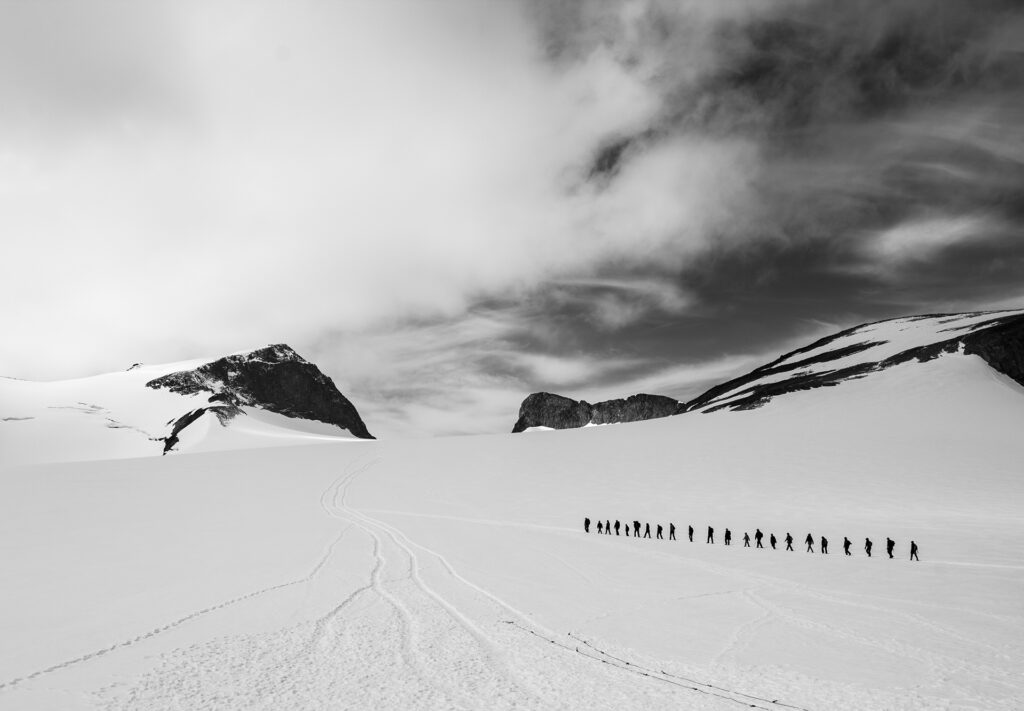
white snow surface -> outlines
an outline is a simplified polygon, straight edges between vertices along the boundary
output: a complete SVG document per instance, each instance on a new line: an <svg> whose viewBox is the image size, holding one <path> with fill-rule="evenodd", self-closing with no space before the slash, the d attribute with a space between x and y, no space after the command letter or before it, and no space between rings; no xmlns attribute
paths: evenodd
<svg viewBox="0 0 1024 711"><path fill-rule="evenodd" d="M852 346L874 344L870 347L849 355L816 363L809 363L792 370L769 374L719 395L700 409L705 411L743 396L749 388L789 379L798 375L823 374L863 364L878 363L913 348L935 344L969 334L996 318L1023 315L1024 310L1003 311L904 317L864 325L813 349L792 354L771 365L773 369L812 359Z"/></svg>
<svg viewBox="0 0 1024 711"><path fill-rule="evenodd" d="M145 386L149 381L171 373L192 370L217 358L134 367L130 370L64 381L39 382L0 377L0 467L44 462L77 461L162 455L163 443L157 439L170 434L173 421L193 410L210 405L207 392L184 396L165 388L156 389ZM326 441L356 441L347 431L329 424L285 416L253 407L242 407L245 416L234 417L226 428L209 412L183 430L176 451L255 448Z"/></svg>
<svg viewBox="0 0 1024 711"><path fill-rule="evenodd" d="M950 354L926 363L908 363L835 388L795 393L759 410L673 417L606 428L566 430L539 437L503 435L193 453L173 457L35 465L0 469L0 709L677 709L1019 709L1024 698L1024 479L1021 475L1024 390L973 356ZM678 542L582 532L583 516L594 519L677 524ZM741 536L758 528L781 538L792 531L797 551L743 549ZM801 542L807 533L830 538L831 554L806 553ZM921 562L907 560L910 539L919 543ZM897 541L894 561L885 556L885 536ZM841 555L843 535L854 541L852 558ZM862 553L865 536L875 541L874 558ZM716 528L716 545L703 543L708 524ZM720 545L726 526L733 531L733 546ZM686 542L687 523L695 527L695 543Z"/></svg>

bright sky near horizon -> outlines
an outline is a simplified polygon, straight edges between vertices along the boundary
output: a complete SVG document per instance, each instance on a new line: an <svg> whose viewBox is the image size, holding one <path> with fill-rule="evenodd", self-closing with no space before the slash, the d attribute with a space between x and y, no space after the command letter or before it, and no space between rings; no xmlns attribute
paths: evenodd
<svg viewBox="0 0 1024 711"><path fill-rule="evenodd" d="M52 380L286 342L333 377L375 432L383 436L508 431L525 394L546 389L592 400L644 391L683 397L840 326L905 314L1024 304L1020 277L1024 254L1024 13L1016 2L820 0L694 2L474 2L384 2L0 3L0 297L4 301L0 375Z"/></svg>

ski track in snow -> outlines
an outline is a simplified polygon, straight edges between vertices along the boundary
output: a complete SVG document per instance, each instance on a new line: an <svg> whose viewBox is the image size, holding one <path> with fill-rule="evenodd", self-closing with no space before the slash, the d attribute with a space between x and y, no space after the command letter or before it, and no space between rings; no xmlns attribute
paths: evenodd
<svg viewBox="0 0 1024 711"><path fill-rule="evenodd" d="M338 708L548 709L581 707L583 697L592 708L675 707L685 698L688 708L716 708L741 702L733 698L717 697L665 679L573 649L570 643L554 642L565 637L537 623L526 614L459 574L445 556L408 538L402 531L347 505L348 488L372 463L350 467L321 494L320 505L329 516L346 522L372 544L372 562L364 578L318 619L268 634L231 636L164 655L163 664L127 692L111 687L101 693L108 709L302 709L321 706L324 698L334 699Z"/></svg>
<svg viewBox="0 0 1024 711"><path fill-rule="evenodd" d="M347 506L345 498L351 482L376 462L351 467L324 491L319 502L325 513L364 534L372 549L372 562L364 579L317 619L269 634L231 636L164 655L163 664L128 691L108 687L100 693L109 709L271 709L316 707L326 698L336 699L339 708L552 708L529 683L514 674L502 645L424 579L423 564L402 533Z"/></svg>
<svg viewBox="0 0 1024 711"><path fill-rule="evenodd" d="M371 464L345 478L333 488L330 504L324 508L332 516L344 518L369 533L379 546L381 539L377 531L384 532L405 560L408 577L419 591L429 597L475 643L475 647L481 652L491 672L501 677L502 684L510 687L514 695L524 695L537 699L536 692L514 676L499 645L456 607L425 582L420 572L421 562L408 544L408 539L395 529L347 506L346 497L348 489L354 478ZM445 690L464 707L473 708L476 704L468 697L448 684ZM426 627L437 622L425 619L421 613L416 620L406 611L410 626ZM473 658L461 660L461 665L472 665L477 655L468 655ZM460 644L459 648L465 656L465 645ZM476 675L484 675L487 670L481 669ZM414 640L403 640L411 647ZM381 595L388 594L381 588ZM395 600L395 606L402 605Z"/></svg>
<svg viewBox="0 0 1024 711"><path fill-rule="evenodd" d="M582 667L588 672L582 677L587 678L597 669L604 675L608 669L662 682L668 681L683 690L708 695L720 706L723 702L754 708L783 708L789 705L763 699L767 706L750 703L750 699L762 698L722 688L724 695L681 684L671 678L673 674L651 669L644 670L633 663L613 657L618 663L612 663L600 656L591 655L558 640L562 635L538 623L527 614L460 575L444 555L410 539L398 529L369 516L363 511L355 511L345 505L345 495L353 477L349 477L337 487L334 497L336 507L339 492L341 496L340 510L384 531L407 553L411 571L417 571L420 566L417 556L411 549L416 548L437 560L450 578L489 601L507 616L511 615L515 620L501 620L543 640L566 652L573 652L580 657L591 661ZM455 608L424 584L418 573L414 572L413 578L418 579L422 589L427 592L469 631L475 632L474 637L483 645L496 650L497 645ZM552 557L589 583L586 575L557 556ZM467 522L501 525L503 523L466 518ZM758 626L771 618L773 613L767 611L757 622ZM673 706L677 704L680 691L670 690ZM736 640L748 635L744 626L737 630ZM565 664L564 652L560 659L556 657L556 663ZM572 695L562 695L563 703ZM547 707L560 706L548 701ZM455 517L435 516L441 518L459 519ZM605 667L595 666L592 662L597 662ZM598 651L599 655L606 656L606 652ZM571 632L568 637L577 639Z"/></svg>
<svg viewBox="0 0 1024 711"><path fill-rule="evenodd" d="M673 561L690 565L727 577L737 578L760 587L721 592L713 594L740 594L754 606L762 610L762 615L736 628L710 666L718 668L726 658L734 659L755 638L760 629L773 622L780 622L843 642L868 647L897 658L916 659L931 671L931 677L947 680L953 675L967 673L972 680L981 680L1007 688L1013 688L1013 677L999 666L965 660L961 655L952 656L893 638L888 640L862 634L843 626L820 623L781 604L769 601L764 595L773 592L793 594L829 604L858 609L875 615L897 619L905 624L927 630L959 645L985 652L1005 660L1007 650L965 635L917 614L848 599L845 593L829 593L774 576L743 571L726 566L689 558L681 559L671 555ZM542 629L526 616L458 575L441 555L413 542L416 547L437 557L453 577L474 588L537 629ZM459 517L427 516L431 518L447 518L472 523L495 525L515 525L506 523ZM670 557L656 549L647 549L643 553L660 557ZM395 515L419 515L400 511L387 511ZM555 633L545 629L544 634L557 638Z"/></svg>
<svg viewBox="0 0 1024 711"><path fill-rule="evenodd" d="M109 646L13 679L0 683L0 692L48 674L64 670L101 657L116 651L137 645L206 615L219 611L266 594L309 582L319 573L333 553L335 548L341 541L347 529L343 529L329 545L321 558L305 577L298 579L256 590L192 612L163 625L131 638L113 644Z"/></svg>

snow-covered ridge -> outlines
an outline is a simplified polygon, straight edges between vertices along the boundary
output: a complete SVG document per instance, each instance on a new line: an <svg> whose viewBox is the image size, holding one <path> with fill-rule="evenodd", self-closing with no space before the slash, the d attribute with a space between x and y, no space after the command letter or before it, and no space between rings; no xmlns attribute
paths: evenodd
<svg viewBox="0 0 1024 711"><path fill-rule="evenodd" d="M736 410L758 407L781 395L801 390L837 385L845 381L861 378L905 362L931 360L944 354L957 352L980 356L990 367L1024 385L1024 310L910 316L861 325L827 337L787 354L745 375L715 387L685 405L685 411L710 412L726 408Z"/></svg>
<svg viewBox="0 0 1024 711"><path fill-rule="evenodd" d="M353 405L336 388L332 380L286 345L277 344L216 359L206 358L159 365L134 365L125 371L65 381L39 382L0 378L0 466L28 463L153 456L172 451L242 448L371 437Z"/></svg>

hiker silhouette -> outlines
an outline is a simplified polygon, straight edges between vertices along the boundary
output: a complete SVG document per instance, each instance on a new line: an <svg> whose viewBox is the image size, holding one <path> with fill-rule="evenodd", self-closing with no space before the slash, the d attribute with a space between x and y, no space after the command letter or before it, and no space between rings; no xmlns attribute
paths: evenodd
<svg viewBox="0 0 1024 711"><path fill-rule="evenodd" d="M676 540L675 532L676 528L674 524L670 522L669 527L669 540Z"/></svg>
<svg viewBox="0 0 1024 711"><path fill-rule="evenodd" d="M891 560L893 557L893 552L895 543L892 539L887 537L887 550L888 556Z"/></svg>
<svg viewBox="0 0 1024 711"><path fill-rule="evenodd" d="M821 536L821 554L828 554L828 540L825 536Z"/></svg>
<svg viewBox="0 0 1024 711"><path fill-rule="evenodd" d="M605 522L605 534L607 535L611 535L611 527L610 523L607 519Z"/></svg>
<svg viewBox="0 0 1024 711"><path fill-rule="evenodd" d="M663 539L663 528L661 524L658 524L656 528L656 538L659 539Z"/></svg>
<svg viewBox="0 0 1024 711"><path fill-rule="evenodd" d="M813 552L814 539L809 532L806 538L805 542L807 546L807 552Z"/></svg>
<svg viewBox="0 0 1024 711"><path fill-rule="evenodd" d="M707 530L707 538L706 543L710 544L714 544L714 531L713 527L709 526Z"/></svg>
<svg viewBox="0 0 1024 711"><path fill-rule="evenodd" d="M745 532L743 538L744 543L744 547L750 547L750 537L748 532Z"/></svg>
<svg viewBox="0 0 1024 711"><path fill-rule="evenodd" d="M634 537L640 537L640 522L635 520L634 520L633 524L634 532Z"/></svg>
<svg viewBox="0 0 1024 711"><path fill-rule="evenodd" d="M786 550L791 551L795 550L792 548L793 538L789 532L787 532L785 540L786 542Z"/></svg>
<svg viewBox="0 0 1024 711"><path fill-rule="evenodd" d="M731 545L731 541L732 535L730 529L726 528L724 536L724 544L727 546Z"/></svg>
<svg viewBox="0 0 1024 711"><path fill-rule="evenodd" d="M644 538L651 538L650 524L646 522L645 527Z"/></svg>
<svg viewBox="0 0 1024 711"><path fill-rule="evenodd" d="M629 537L630 533L630 526L628 521L624 524L624 529L626 537Z"/></svg>
<svg viewBox="0 0 1024 711"><path fill-rule="evenodd" d="M693 542L694 529L692 525L688 525L688 534L689 542Z"/></svg>
<svg viewBox="0 0 1024 711"><path fill-rule="evenodd" d="M620 535L620 521L616 520L614 525L615 533L616 536Z"/></svg>
<svg viewBox="0 0 1024 711"><path fill-rule="evenodd" d="M915 541L912 540L910 548L910 560L915 560L919 561L918 552L918 547Z"/></svg>
<svg viewBox="0 0 1024 711"><path fill-rule="evenodd" d="M762 544L763 534L758 527L756 530L754 538L755 538L757 548L763 548L763 542Z"/></svg>
<svg viewBox="0 0 1024 711"><path fill-rule="evenodd" d="M873 545L872 541L868 538L865 538L865 551L868 557L871 557L871 553Z"/></svg>
<svg viewBox="0 0 1024 711"><path fill-rule="evenodd" d="M775 535L776 534L772 533L769 540L771 548L774 550L776 549L777 540Z"/></svg>
<svg viewBox="0 0 1024 711"><path fill-rule="evenodd" d="M584 523L585 532L589 532L590 524L591 522L589 518L585 518Z"/></svg>
<svg viewBox="0 0 1024 711"><path fill-rule="evenodd" d="M844 541L843 546L844 552L847 557L852 555L850 551L851 542L848 538L844 536Z"/></svg>
<svg viewBox="0 0 1024 711"><path fill-rule="evenodd" d="M599 534L603 533L603 525L601 521L599 520L597 524L597 533L599 533Z"/></svg>

